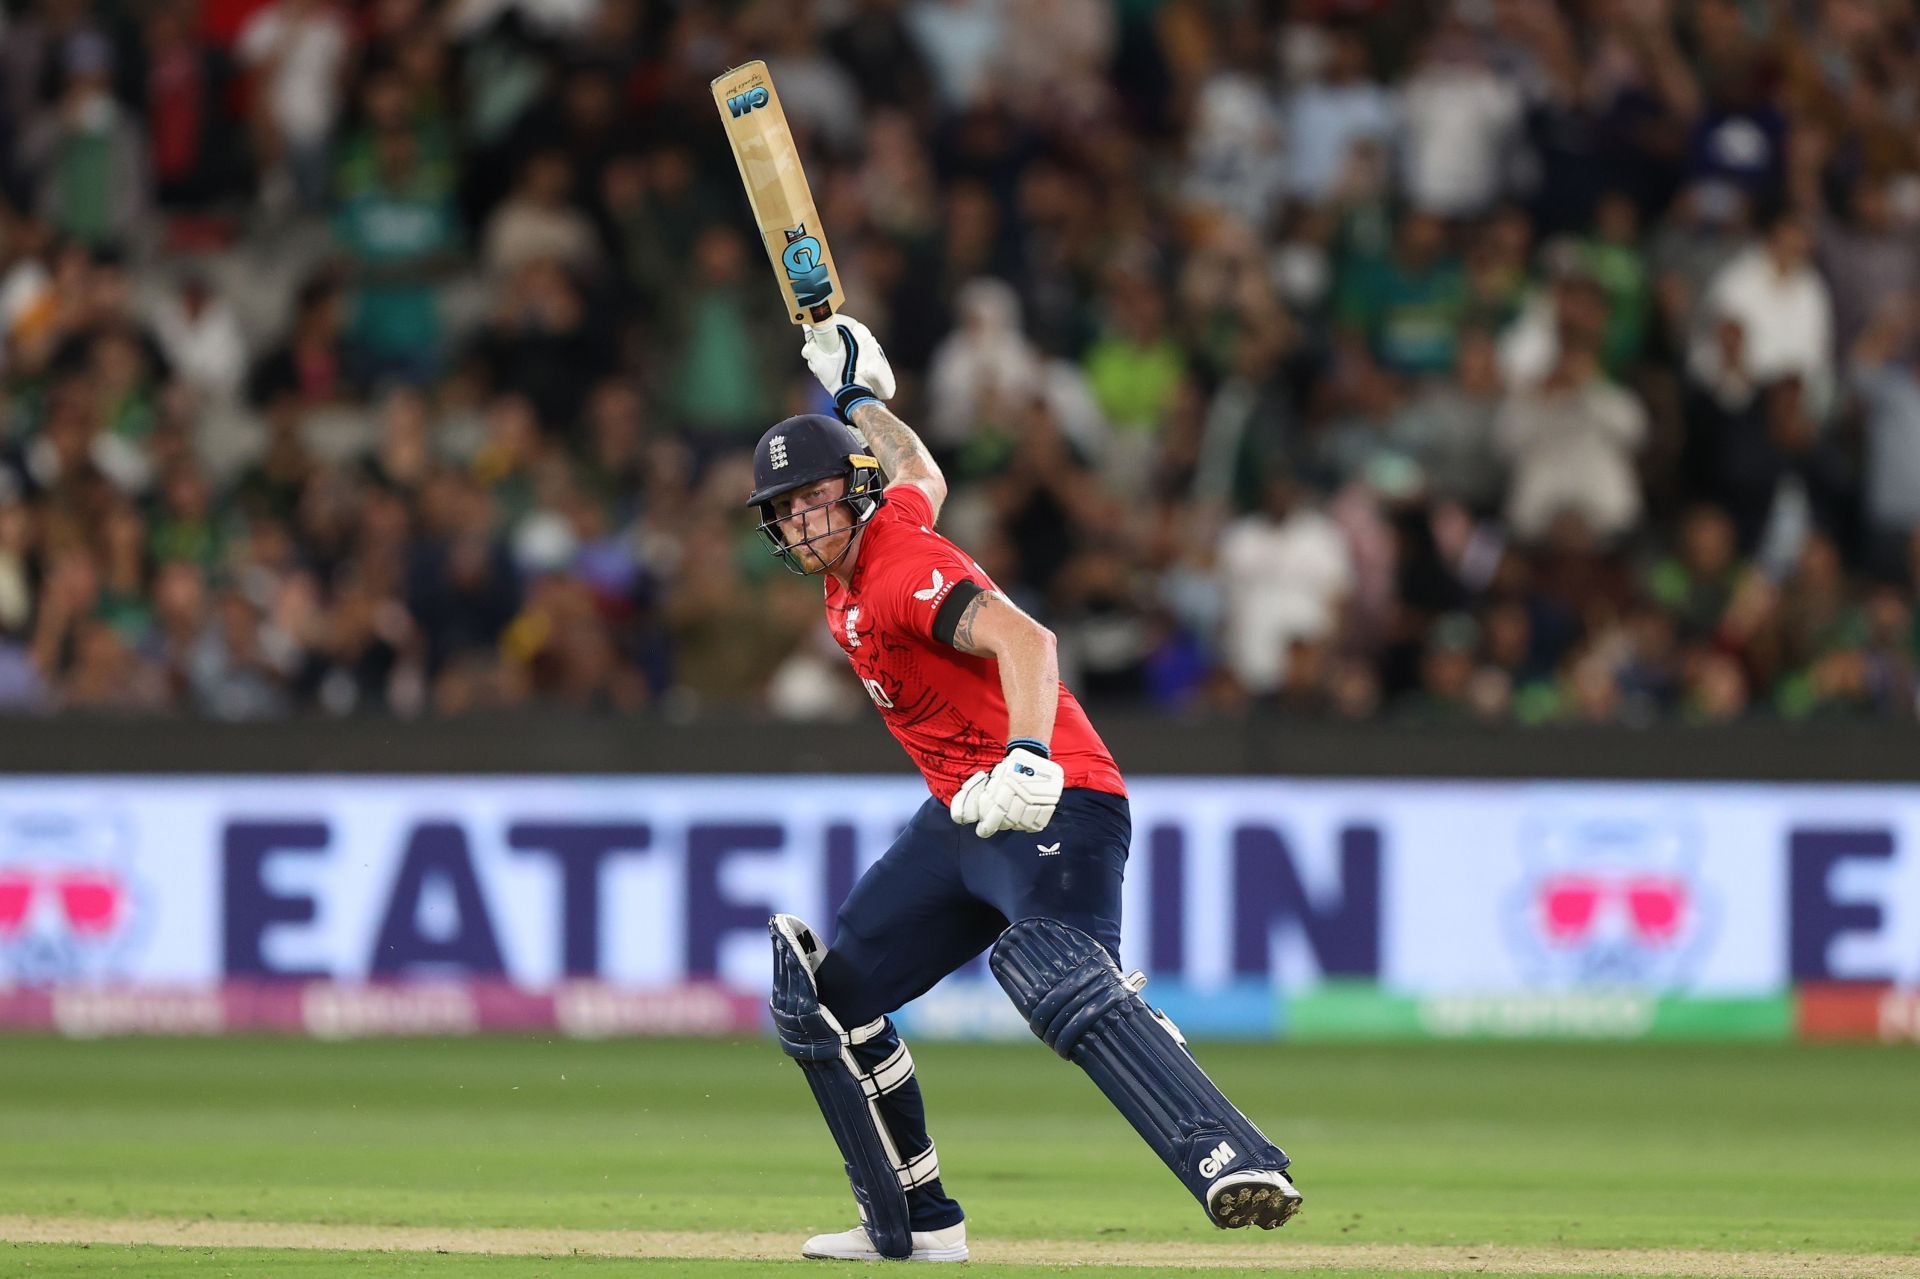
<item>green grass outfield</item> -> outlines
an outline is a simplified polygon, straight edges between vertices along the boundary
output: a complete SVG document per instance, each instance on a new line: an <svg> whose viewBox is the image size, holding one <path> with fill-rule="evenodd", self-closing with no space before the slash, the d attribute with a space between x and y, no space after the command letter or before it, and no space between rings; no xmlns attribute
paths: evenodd
<svg viewBox="0 0 1920 1279"><path fill-rule="evenodd" d="M1200 1046L1213 1075L1296 1159L1307 1208L1282 1232L1218 1232L1079 1072L1035 1044L915 1046L948 1188L966 1204L975 1251L1037 1264L974 1264L993 1276L1057 1273L1065 1261L1147 1261L1155 1271L1221 1263L1332 1276L1464 1273L1690 1274L1798 1273L1920 1275L1920 1052L1883 1047L1434 1045ZM685 1274L720 1279L822 1263L707 1259L737 1247L764 1259L854 1218L838 1160L799 1075L770 1042L111 1040L0 1039L0 1241L0 1275L605 1276ZM1844 1268L1806 1254L1855 1254Z"/></svg>

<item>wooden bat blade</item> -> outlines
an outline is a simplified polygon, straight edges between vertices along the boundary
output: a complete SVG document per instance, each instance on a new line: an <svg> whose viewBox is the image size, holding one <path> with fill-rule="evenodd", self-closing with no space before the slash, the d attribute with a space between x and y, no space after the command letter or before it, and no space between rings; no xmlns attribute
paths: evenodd
<svg viewBox="0 0 1920 1279"><path fill-rule="evenodd" d="M755 60L713 79L711 88L775 277L786 298L790 317L794 323L819 324L839 309L844 296L790 128L764 61Z"/></svg>

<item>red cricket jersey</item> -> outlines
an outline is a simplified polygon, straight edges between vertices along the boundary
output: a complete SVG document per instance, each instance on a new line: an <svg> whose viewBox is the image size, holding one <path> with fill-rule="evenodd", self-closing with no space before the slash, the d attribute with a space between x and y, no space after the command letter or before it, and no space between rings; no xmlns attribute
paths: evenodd
<svg viewBox="0 0 1920 1279"><path fill-rule="evenodd" d="M933 530L932 503L917 485L902 483L886 488L886 502L867 522L850 582L827 575L825 593L827 623L890 729L922 772L933 795L947 803L971 774L994 767L1005 755L1010 723L995 659L966 654L933 636L934 618L955 584L967 578L984 589L997 589L986 573L963 551ZM1061 683L1050 755L1064 770L1064 784L1124 796L1127 790L1117 767L1074 695Z"/></svg>

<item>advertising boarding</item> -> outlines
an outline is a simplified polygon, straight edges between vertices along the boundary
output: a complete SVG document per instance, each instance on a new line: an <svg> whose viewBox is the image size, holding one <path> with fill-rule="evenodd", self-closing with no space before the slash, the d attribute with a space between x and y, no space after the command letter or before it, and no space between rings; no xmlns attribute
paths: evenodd
<svg viewBox="0 0 1920 1279"><path fill-rule="evenodd" d="M767 915L789 911L822 926L926 795L906 777L497 778L46 778L0 780L0 1021L70 1031L280 1029L323 1034L556 1028L578 1034L751 1032L760 1028L768 968ZM1787 1036L1797 1022L1899 1036L1920 978L1920 789L1886 786L1504 783L1145 778L1135 781L1122 964L1149 974L1148 996L1192 1034L1242 1036ZM1026 1034L978 960L905 1012L902 1025L920 1035Z"/></svg>

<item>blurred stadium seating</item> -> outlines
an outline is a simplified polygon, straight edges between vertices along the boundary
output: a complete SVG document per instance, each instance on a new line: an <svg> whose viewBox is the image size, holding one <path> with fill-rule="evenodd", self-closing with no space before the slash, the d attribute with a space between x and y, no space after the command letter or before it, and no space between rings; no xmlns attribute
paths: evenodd
<svg viewBox="0 0 1920 1279"><path fill-rule="evenodd" d="M705 85L727 64L767 56L798 131L855 311L882 333L902 375L901 414L924 431L955 482L948 531L1060 635L1068 680L1095 706L1429 723L1911 718L1915 707L1915 568L1920 552L1920 379L1912 362L1920 252L1920 28L1908 6L1324 0L1295 3L646 3L642 0L129 0L40 0L8 7L0 37L0 712L38 716L72 708L245 720L318 715L454 715L534 706L851 718L865 702L820 623L814 585L787 576L751 534L743 447L779 415L821 407L760 259Z"/></svg>

